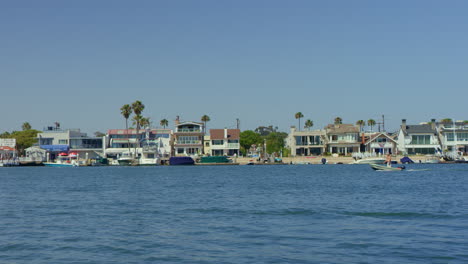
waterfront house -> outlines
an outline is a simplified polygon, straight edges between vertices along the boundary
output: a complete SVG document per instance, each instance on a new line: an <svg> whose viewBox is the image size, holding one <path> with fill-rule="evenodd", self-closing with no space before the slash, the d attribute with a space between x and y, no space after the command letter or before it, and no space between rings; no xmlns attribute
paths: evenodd
<svg viewBox="0 0 468 264"><path fill-rule="evenodd" d="M224 128L226 129L210 129L209 143L209 152L206 151L207 150L205 147L205 153L214 156L230 156L239 155L240 145L240 129L230 129ZM205 144L209 142L205 142Z"/></svg>
<svg viewBox="0 0 468 264"><path fill-rule="evenodd" d="M453 122L437 122L436 124L442 149L445 151L451 151L462 152L465 156L468 152L468 122L462 121L455 121Z"/></svg>
<svg viewBox="0 0 468 264"><path fill-rule="evenodd" d="M393 136L385 132L377 132L379 133L374 133L370 134L368 138L364 144L364 151L368 153L373 153L382 155L389 154L397 154L398 152L398 143Z"/></svg>
<svg viewBox="0 0 468 264"><path fill-rule="evenodd" d="M111 129L107 131L105 146L105 151L106 157L116 159L124 153L130 152L130 155L136 157L140 157L145 150L149 150L151 149L154 155L158 154L162 158L169 158L172 148L172 130L168 129L140 129L137 134L136 129Z"/></svg>
<svg viewBox="0 0 468 264"><path fill-rule="evenodd" d="M173 156L184 156L199 155L203 154L203 142L204 136L203 123L195 122L180 122L178 118L175 120L174 143L174 151Z"/></svg>
<svg viewBox="0 0 468 264"><path fill-rule="evenodd" d="M406 119L402 119L402 123L398 135L398 149L401 153L410 155L421 154L434 154L440 151L441 147L438 138L436 127L435 119L434 118L430 124L425 123L417 125L407 125Z"/></svg>
<svg viewBox="0 0 468 264"><path fill-rule="evenodd" d="M291 151L291 156L303 156L322 155L326 150L327 138L325 130L318 130L308 131L310 130L302 131L297 131L296 126L291 126L289 135L286 139L286 145Z"/></svg>
<svg viewBox="0 0 468 264"><path fill-rule="evenodd" d="M80 129L62 129L58 126L52 127L50 126L45 128L42 132L37 134L38 143L41 148L47 151L47 160L50 161L56 159L59 153L63 152L67 153L69 152L74 152L82 159L91 159L98 158L103 156L103 137L90 137L85 133L81 132Z"/></svg>
<svg viewBox="0 0 468 264"><path fill-rule="evenodd" d="M352 124L328 124L325 129L328 141L327 148L329 153L333 153L346 155L350 154L354 152L360 152L360 146L361 142L359 139L359 134L360 130L359 127Z"/></svg>

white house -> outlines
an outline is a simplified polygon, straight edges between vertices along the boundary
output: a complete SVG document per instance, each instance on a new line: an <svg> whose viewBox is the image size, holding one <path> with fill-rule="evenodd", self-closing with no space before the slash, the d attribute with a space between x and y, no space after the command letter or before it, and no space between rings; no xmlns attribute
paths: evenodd
<svg viewBox="0 0 468 264"><path fill-rule="evenodd" d="M412 155L417 154L434 154L441 150L441 147L438 139L438 135L436 129L435 119L434 118L430 124L409 125L406 123L406 119L402 119L402 123L398 135L398 148L399 152Z"/></svg>

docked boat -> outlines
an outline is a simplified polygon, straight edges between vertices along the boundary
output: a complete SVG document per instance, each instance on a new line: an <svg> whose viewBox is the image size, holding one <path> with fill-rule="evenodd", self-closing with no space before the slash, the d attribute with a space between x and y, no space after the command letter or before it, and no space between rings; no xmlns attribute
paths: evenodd
<svg viewBox="0 0 468 264"><path fill-rule="evenodd" d="M353 162L352 164L385 164L385 158L382 158L377 157L373 158L369 158L359 159Z"/></svg>
<svg viewBox="0 0 468 264"><path fill-rule="evenodd" d="M186 156L183 156L179 157L170 157L169 160L169 164L172 165L194 165L195 163L194 159L190 157Z"/></svg>
<svg viewBox="0 0 468 264"><path fill-rule="evenodd" d="M234 163L232 160L225 156L208 156L204 157L201 157L200 162L197 163L197 165L239 165L239 163Z"/></svg>
<svg viewBox="0 0 468 264"><path fill-rule="evenodd" d="M144 146L142 150L142 155L138 160L138 165L143 166L153 166L160 165L160 159L159 157L157 144L151 143L152 144L146 143L148 144Z"/></svg>
<svg viewBox="0 0 468 264"><path fill-rule="evenodd" d="M72 155L70 155L66 153L60 153L56 160L52 162L43 162L43 165L49 167L72 167L85 166L78 160L78 156L74 153L69 153Z"/></svg>
<svg viewBox="0 0 468 264"><path fill-rule="evenodd" d="M119 165L122 166L131 166L137 163L137 162L133 157L130 152L123 152L119 158L117 160Z"/></svg>
<svg viewBox="0 0 468 264"><path fill-rule="evenodd" d="M405 166L395 167L389 167L385 165L375 164L370 164L371 168L375 170L386 171L401 171L405 169Z"/></svg>

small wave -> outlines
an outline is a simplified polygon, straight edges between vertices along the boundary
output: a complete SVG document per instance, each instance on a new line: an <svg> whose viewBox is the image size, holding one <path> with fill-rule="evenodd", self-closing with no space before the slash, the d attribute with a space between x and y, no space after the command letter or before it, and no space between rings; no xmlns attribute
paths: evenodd
<svg viewBox="0 0 468 264"><path fill-rule="evenodd" d="M444 218L444 219L460 217L458 216L442 214L418 213L414 212L346 212L345 215L360 216L366 217L385 218L401 218L405 219L418 218L429 218L433 219L435 218L439 219Z"/></svg>
<svg viewBox="0 0 468 264"><path fill-rule="evenodd" d="M196 209L186 209L189 211L207 214L216 214L220 213L225 214L229 214L252 215L275 215L279 216L292 215L314 215L318 213L312 210L295 208L286 209L268 210L239 210L223 208L198 208Z"/></svg>

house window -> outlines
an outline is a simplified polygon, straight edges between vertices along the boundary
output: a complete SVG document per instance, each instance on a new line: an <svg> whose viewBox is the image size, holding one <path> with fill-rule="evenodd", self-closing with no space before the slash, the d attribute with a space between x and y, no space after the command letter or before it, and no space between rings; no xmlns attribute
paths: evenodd
<svg viewBox="0 0 468 264"><path fill-rule="evenodd" d="M420 145L430 144L430 135L412 135L412 137L411 144Z"/></svg>
<svg viewBox="0 0 468 264"><path fill-rule="evenodd" d="M68 144L68 140L64 139L60 139L58 142L60 143L58 144L67 145Z"/></svg>
<svg viewBox="0 0 468 264"><path fill-rule="evenodd" d="M212 140L212 145L224 145L224 140Z"/></svg>
<svg viewBox="0 0 468 264"><path fill-rule="evenodd" d="M338 139L338 135L333 135L331 136L332 140L333 141L337 141Z"/></svg>

